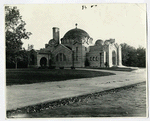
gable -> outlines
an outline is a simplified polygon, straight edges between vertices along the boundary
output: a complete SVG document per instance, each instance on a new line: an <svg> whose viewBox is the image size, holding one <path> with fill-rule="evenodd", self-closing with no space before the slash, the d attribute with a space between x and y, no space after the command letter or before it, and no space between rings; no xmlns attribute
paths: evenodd
<svg viewBox="0 0 150 121"><path fill-rule="evenodd" d="M67 54L68 53L69 54L73 52L68 48L61 44L59 44L52 53L55 54L62 52L60 53L66 53Z"/></svg>

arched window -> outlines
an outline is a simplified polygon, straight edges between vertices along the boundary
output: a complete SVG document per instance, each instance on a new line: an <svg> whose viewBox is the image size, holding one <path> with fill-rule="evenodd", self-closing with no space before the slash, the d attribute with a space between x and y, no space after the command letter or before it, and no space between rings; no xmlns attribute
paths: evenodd
<svg viewBox="0 0 150 121"><path fill-rule="evenodd" d="M85 46L85 51L87 51L87 48Z"/></svg>
<svg viewBox="0 0 150 121"><path fill-rule="evenodd" d="M92 61L92 57L90 57L90 61Z"/></svg>
<svg viewBox="0 0 150 121"><path fill-rule="evenodd" d="M76 61L78 61L78 47L76 47Z"/></svg>
<svg viewBox="0 0 150 121"><path fill-rule="evenodd" d="M66 61L66 57L63 53L63 61Z"/></svg>
<svg viewBox="0 0 150 121"><path fill-rule="evenodd" d="M62 61L62 53L60 53L60 61Z"/></svg>
<svg viewBox="0 0 150 121"><path fill-rule="evenodd" d="M56 56L56 61L66 61L66 57L65 54L61 53L58 53Z"/></svg>
<svg viewBox="0 0 150 121"><path fill-rule="evenodd" d="M93 61L95 61L95 57L93 57Z"/></svg>
<svg viewBox="0 0 150 121"><path fill-rule="evenodd" d="M96 57L96 61L98 61L97 55Z"/></svg>
<svg viewBox="0 0 150 121"><path fill-rule="evenodd" d="M76 47L76 51L78 54L78 47Z"/></svg>

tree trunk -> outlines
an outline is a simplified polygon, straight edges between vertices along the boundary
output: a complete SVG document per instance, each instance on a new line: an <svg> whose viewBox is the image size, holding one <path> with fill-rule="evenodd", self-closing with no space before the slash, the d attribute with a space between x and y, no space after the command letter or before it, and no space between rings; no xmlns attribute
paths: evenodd
<svg viewBox="0 0 150 121"><path fill-rule="evenodd" d="M15 69L17 69L17 57L15 57Z"/></svg>
<svg viewBox="0 0 150 121"><path fill-rule="evenodd" d="M17 69L17 61L15 64L15 69Z"/></svg>

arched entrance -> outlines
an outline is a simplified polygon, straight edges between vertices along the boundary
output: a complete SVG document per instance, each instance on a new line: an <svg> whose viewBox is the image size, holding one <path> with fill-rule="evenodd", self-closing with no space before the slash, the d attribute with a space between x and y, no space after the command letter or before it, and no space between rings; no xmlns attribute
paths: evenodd
<svg viewBox="0 0 150 121"><path fill-rule="evenodd" d="M42 57L40 61L40 63L41 67L45 67L47 64L47 59L44 57Z"/></svg>
<svg viewBox="0 0 150 121"><path fill-rule="evenodd" d="M114 65L115 67L116 63L116 52L114 50L112 53L112 65Z"/></svg>

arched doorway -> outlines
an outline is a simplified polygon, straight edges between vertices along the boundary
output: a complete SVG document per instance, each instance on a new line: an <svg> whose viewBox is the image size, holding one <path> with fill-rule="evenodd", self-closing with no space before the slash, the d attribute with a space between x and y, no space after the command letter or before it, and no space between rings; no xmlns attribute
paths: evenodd
<svg viewBox="0 0 150 121"><path fill-rule="evenodd" d="M45 67L47 64L47 59L44 57L42 57L40 61L40 63L41 67Z"/></svg>
<svg viewBox="0 0 150 121"><path fill-rule="evenodd" d="M112 65L114 65L115 67L116 63L116 52L114 50L112 53Z"/></svg>

